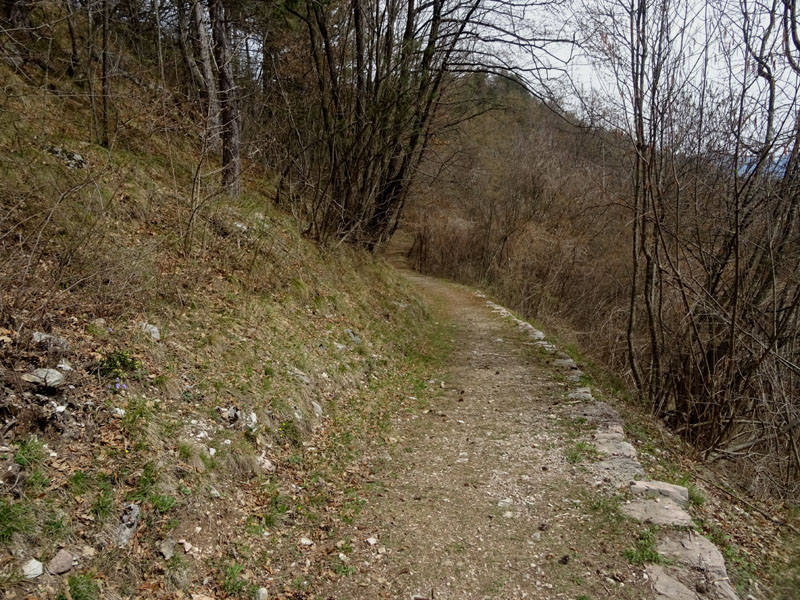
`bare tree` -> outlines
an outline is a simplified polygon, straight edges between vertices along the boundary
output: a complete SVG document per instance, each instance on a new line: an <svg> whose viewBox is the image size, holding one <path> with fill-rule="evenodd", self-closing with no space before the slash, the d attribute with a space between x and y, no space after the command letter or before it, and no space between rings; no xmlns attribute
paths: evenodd
<svg viewBox="0 0 800 600"><path fill-rule="evenodd" d="M214 42L214 56L218 71L221 139L222 147L222 185L230 195L237 197L240 193L241 164L240 157L240 125L237 102L236 84L233 75L233 58L231 43L230 23L227 18L227 11L223 0L211 0L209 8Z"/></svg>

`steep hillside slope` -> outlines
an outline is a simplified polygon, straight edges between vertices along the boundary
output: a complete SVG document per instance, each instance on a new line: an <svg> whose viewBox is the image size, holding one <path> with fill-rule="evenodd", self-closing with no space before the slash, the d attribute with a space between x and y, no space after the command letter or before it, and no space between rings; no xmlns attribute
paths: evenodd
<svg viewBox="0 0 800 600"><path fill-rule="evenodd" d="M369 475L360 461L380 448L388 417L409 394L425 397L430 347L443 348L442 331L407 285L379 260L345 247L323 250L303 239L292 216L272 207L272 177L251 167L246 171L242 198L234 201L217 192L217 166L203 148L188 106L138 72L117 83L114 102L119 134L106 149L94 143L91 92L54 73L62 63L19 59L0 65L0 292L0 585L4 598L73 598L169 597L199 590L231 596L252 592L260 574L291 562L292 549L279 544L283 535L335 536L338 524L359 512L362 502L349 488ZM275 585L292 582L293 570L276 568Z"/></svg>

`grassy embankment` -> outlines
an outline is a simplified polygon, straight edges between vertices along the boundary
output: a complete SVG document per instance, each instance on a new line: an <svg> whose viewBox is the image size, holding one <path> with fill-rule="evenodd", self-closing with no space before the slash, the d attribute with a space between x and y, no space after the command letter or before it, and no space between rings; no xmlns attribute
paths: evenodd
<svg viewBox="0 0 800 600"><path fill-rule="evenodd" d="M7 597L73 598L170 597L177 591L244 598L263 585L275 594L310 572L301 554L328 578L348 575L333 546L364 504L364 489L389 434L391 416L399 410L416 410L428 393L430 373L446 351L446 332L402 279L381 261L346 247L323 250L303 238L292 216L273 206L274 179L248 163L241 198L234 201L217 192L218 166L203 151L191 104L161 87L138 84L148 76L123 60L112 93L114 133L108 150L95 143L89 90L58 70L63 49L53 48L48 70L35 60L14 70L3 64L0 129L0 319L0 415L6 424L0 461L5 476L0 495L0 584ZM46 565L60 547L75 556L75 566L65 575L23 580L21 566L33 557ZM55 367L66 359L72 367L58 390L44 390L19 378L36 367ZM130 502L143 511L131 542L119 549L117 537L121 518ZM60 336L70 349L38 347L30 338L35 330ZM77 168L54 149L80 153L87 165ZM140 321L159 327L160 342L140 328ZM301 534L315 543L310 551L297 544ZM162 544L179 543L164 556Z"/></svg>

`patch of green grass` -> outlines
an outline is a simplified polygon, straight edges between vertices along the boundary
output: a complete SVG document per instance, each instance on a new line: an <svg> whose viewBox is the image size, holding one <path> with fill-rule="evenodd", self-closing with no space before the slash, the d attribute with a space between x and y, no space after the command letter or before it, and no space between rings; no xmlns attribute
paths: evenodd
<svg viewBox="0 0 800 600"><path fill-rule="evenodd" d="M157 482L158 477L155 464L151 461L144 464L142 472L137 481L136 489L129 494L128 499L141 502L146 500Z"/></svg>
<svg viewBox="0 0 800 600"><path fill-rule="evenodd" d="M101 327L97 325L91 323L86 326L87 333L95 337L105 337L109 333L107 327Z"/></svg>
<svg viewBox="0 0 800 600"><path fill-rule="evenodd" d="M280 438L287 441L294 446L300 446L302 439L302 434L297 424L294 420L283 420L278 428L278 434Z"/></svg>
<svg viewBox="0 0 800 600"><path fill-rule="evenodd" d="M604 496L593 496L586 499L588 509L606 523L611 525L616 528L622 523L625 519L620 510L621 498L617 496L608 497Z"/></svg>
<svg viewBox="0 0 800 600"><path fill-rule="evenodd" d="M31 534L36 523L31 506L26 502L22 501L18 502L13 502L5 498L0 500L0 543L5 543L9 542L14 534Z"/></svg>
<svg viewBox="0 0 800 600"><path fill-rule="evenodd" d="M691 481L689 475L681 471L677 466L669 465L668 468L670 472L665 481L688 488L687 489L689 502L692 506L699 507L703 505L706 501L705 497L695 485Z"/></svg>
<svg viewBox="0 0 800 600"><path fill-rule="evenodd" d="M71 576L68 579L69 596L63 593L58 596L58 600L67 600L69 597L72 600L99 600L100 596L99 589L93 578L87 574Z"/></svg>
<svg viewBox="0 0 800 600"><path fill-rule="evenodd" d="M578 464L585 461L594 461L599 458L600 454L592 444L584 441L578 441L566 450L566 460L571 464Z"/></svg>
<svg viewBox="0 0 800 600"><path fill-rule="evenodd" d="M248 534L256 536L260 536L264 535L265 527L263 518L251 515L247 520L245 524L245 529Z"/></svg>
<svg viewBox="0 0 800 600"><path fill-rule="evenodd" d="M30 436L22 441L19 446L14 458L15 462L23 468L42 464L46 458L47 454L42 441L35 436Z"/></svg>
<svg viewBox="0 0 800 600"><path fill-rule="evenodd" d="M75 495L82 495L91 488L91 480L83 471L79 470L74 472L69 481L70 491Z"/></svg>
<svg viewBox="0 0 800 600"><path fill-rule="evenodd" d="M635 547L626 549L624 554L632 563L637 565L652 564L660 564L664 561L656 549L656 538L658 530L658 526L654 526L640 532L637 539Z"/></svg>
<svg viewBox="0 0 800 600"><path fill-rule="evenodd" d="M689 503L695 507L699 507L705 504L706 500L705 496L701 493L695 485L689 482L686 486L688 491Z"/></svg>
<svg viewBox="0 0 800 600"><path fill-rule="evenodd" d="M50 480L40 469L36 469L27 479L25 482L25 488L28 493L37 494L42 493L49 484Z"/></svg>
<svg viewBox="0 0 800 600"><path fill-rule="evenodd" d="M63 515L61 516L52 513L45 521L43 527L43 533L50 539L63 539L69 532L70 528Z"/></svg>
<svg viewBox="0 0 800 600"><path fill-rule="evenodd" d="M133 356L129 350L115 350L104 357L100 362L98 366L99 373L104 376L123 378L126 374L139 372L142 368L142 362Z"/></svg>
<svg viewBox="0 0 800 600"><path fill-rule="evenodd" d="M154 412L145 399L136 397L131 397L128 401L125 414L122 418L122 425L129 434L141 434L145 431L143 426L148 423Z"/></svg>
<svg viewBox="0 0 800 600"><path fill-rule="evenodd" d="M450 547L450 552L455 553L460 553L465 551L466 549L466 544L463 542L455 542L457 543L453 543Z"/></svg>
<svg viewBox="0 0 800 600"><path fill-rule="evenodd" d="M353 490L347 490L345 494L349 497L345 500L341 510L341 517L342 521L349 524L353 523L358 515L362 510L366 503L366 500L357 496Z"/></svg>
<svg viewBox="0 0 800 600"><path fill-rule="evenodd" d="M221 572L223 579L222 584L222 588L225 593L229 595L239 596L244 592L248 585L247 581L241 578L241 574L244 570L244 565L229 559L221 566Z"/></svg>
<svg viewBox="0 0 800 600"><path fill-rule="evenodd" d="M151 494L150 499L151 504L155 510L162 514L167 512L173 508L176 504L176 498L170 495Z"/></svg>
<svg viewBox="0 0 800 600"><path fill-rule="evenodd" d="M98 477L98 485L100 490L91 508L92 513L100 519L104 519L110 515L113 509L114 496L110 481L105 477Z"/></svg>
<svg viewBox="0 0 800 600"><path fill-rule="evenodd" d="M352 566L343 561L338 557L334 559L332 567L333 572L342 577L351 575L356 572L356 569Z"/></svg>
<svg viewBox="0 0 800 600"><path fill-rule="evenodd" d="M221 466L216 456L210 456L208 453L204 452L200 454L200 458L203 463L204 467L209 471L217 470Z"/></svg>
<svg viewBox="0 0 800 600"><path fill-rule="evenodd" d="M577 417L579 418L565 419L561 421L561 425L569 437L573 439L587 432L593 431L597 428L588 422L588 420L584 417Z"/></svg>
<svg viewBox="0 0 800 600"><path fill-rule="evenodd" d="M796 600L797 590L800 590L800 536L794 536L794 539L787 539L786 547L790 548L788 564L780 566L778 571L778 565L775 565L776 569L774 591L776 600Z"/></svg>
<svg viewBox="0 0 800 600"><path fill-rule="evenodd" d="M191 445L184 443L180 443L178 446L178 454L181 460L187 461L191 459L194 453Z"/></svg>
<svg viewBox="0 0 800 600"><path fill-rule="evenodd" d="M280 493L277 487L274 483L270 483L267 493L270 497L268 510L260 519L255 516L250 524L250 529L262 533L264 528L269 528L274 527L282 521L283 517L292 507L291 498Z"/></svg>

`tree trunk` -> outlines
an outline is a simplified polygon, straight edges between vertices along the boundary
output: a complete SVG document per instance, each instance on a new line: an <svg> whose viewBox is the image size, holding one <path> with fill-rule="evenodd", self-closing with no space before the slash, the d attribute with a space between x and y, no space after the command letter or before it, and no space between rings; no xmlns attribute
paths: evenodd
<svg viewBox="0 0 800 600"><path fill-rule="evenodd" d="M195 54L199 59L199 74L202 81L202 89L206 119L206 139L209 149L214 152L219 151L220 125L220 108L217 91L217 85L212 62L211 44L207 27L204 18L203 6L200 0L193 0L191 14L191 22Z"/></svg>
<svg viewBox="0 0 800 600"><path fill-rule="evenodd" d="M210 11L214 44L214 55L218 69L219 91L219 99L221 111L222 163L222 185L231 196L239 196L241 168L240 163L240 131L238 110L236 104L236 94L233 73L232 56L229 30L225 11L222 0L211 0Z"/></svg>
<svg viewBox="0 0 800 600"><path fill-rule="evenodd" d="M108 68L109 56L108 48L109 38L109 7L108 0L103 0L102 11L102 56L101 73L102 95L102 134L101 145L107 149L109 145L110 130L109 117L109 103L110 89Z"/></svg>

